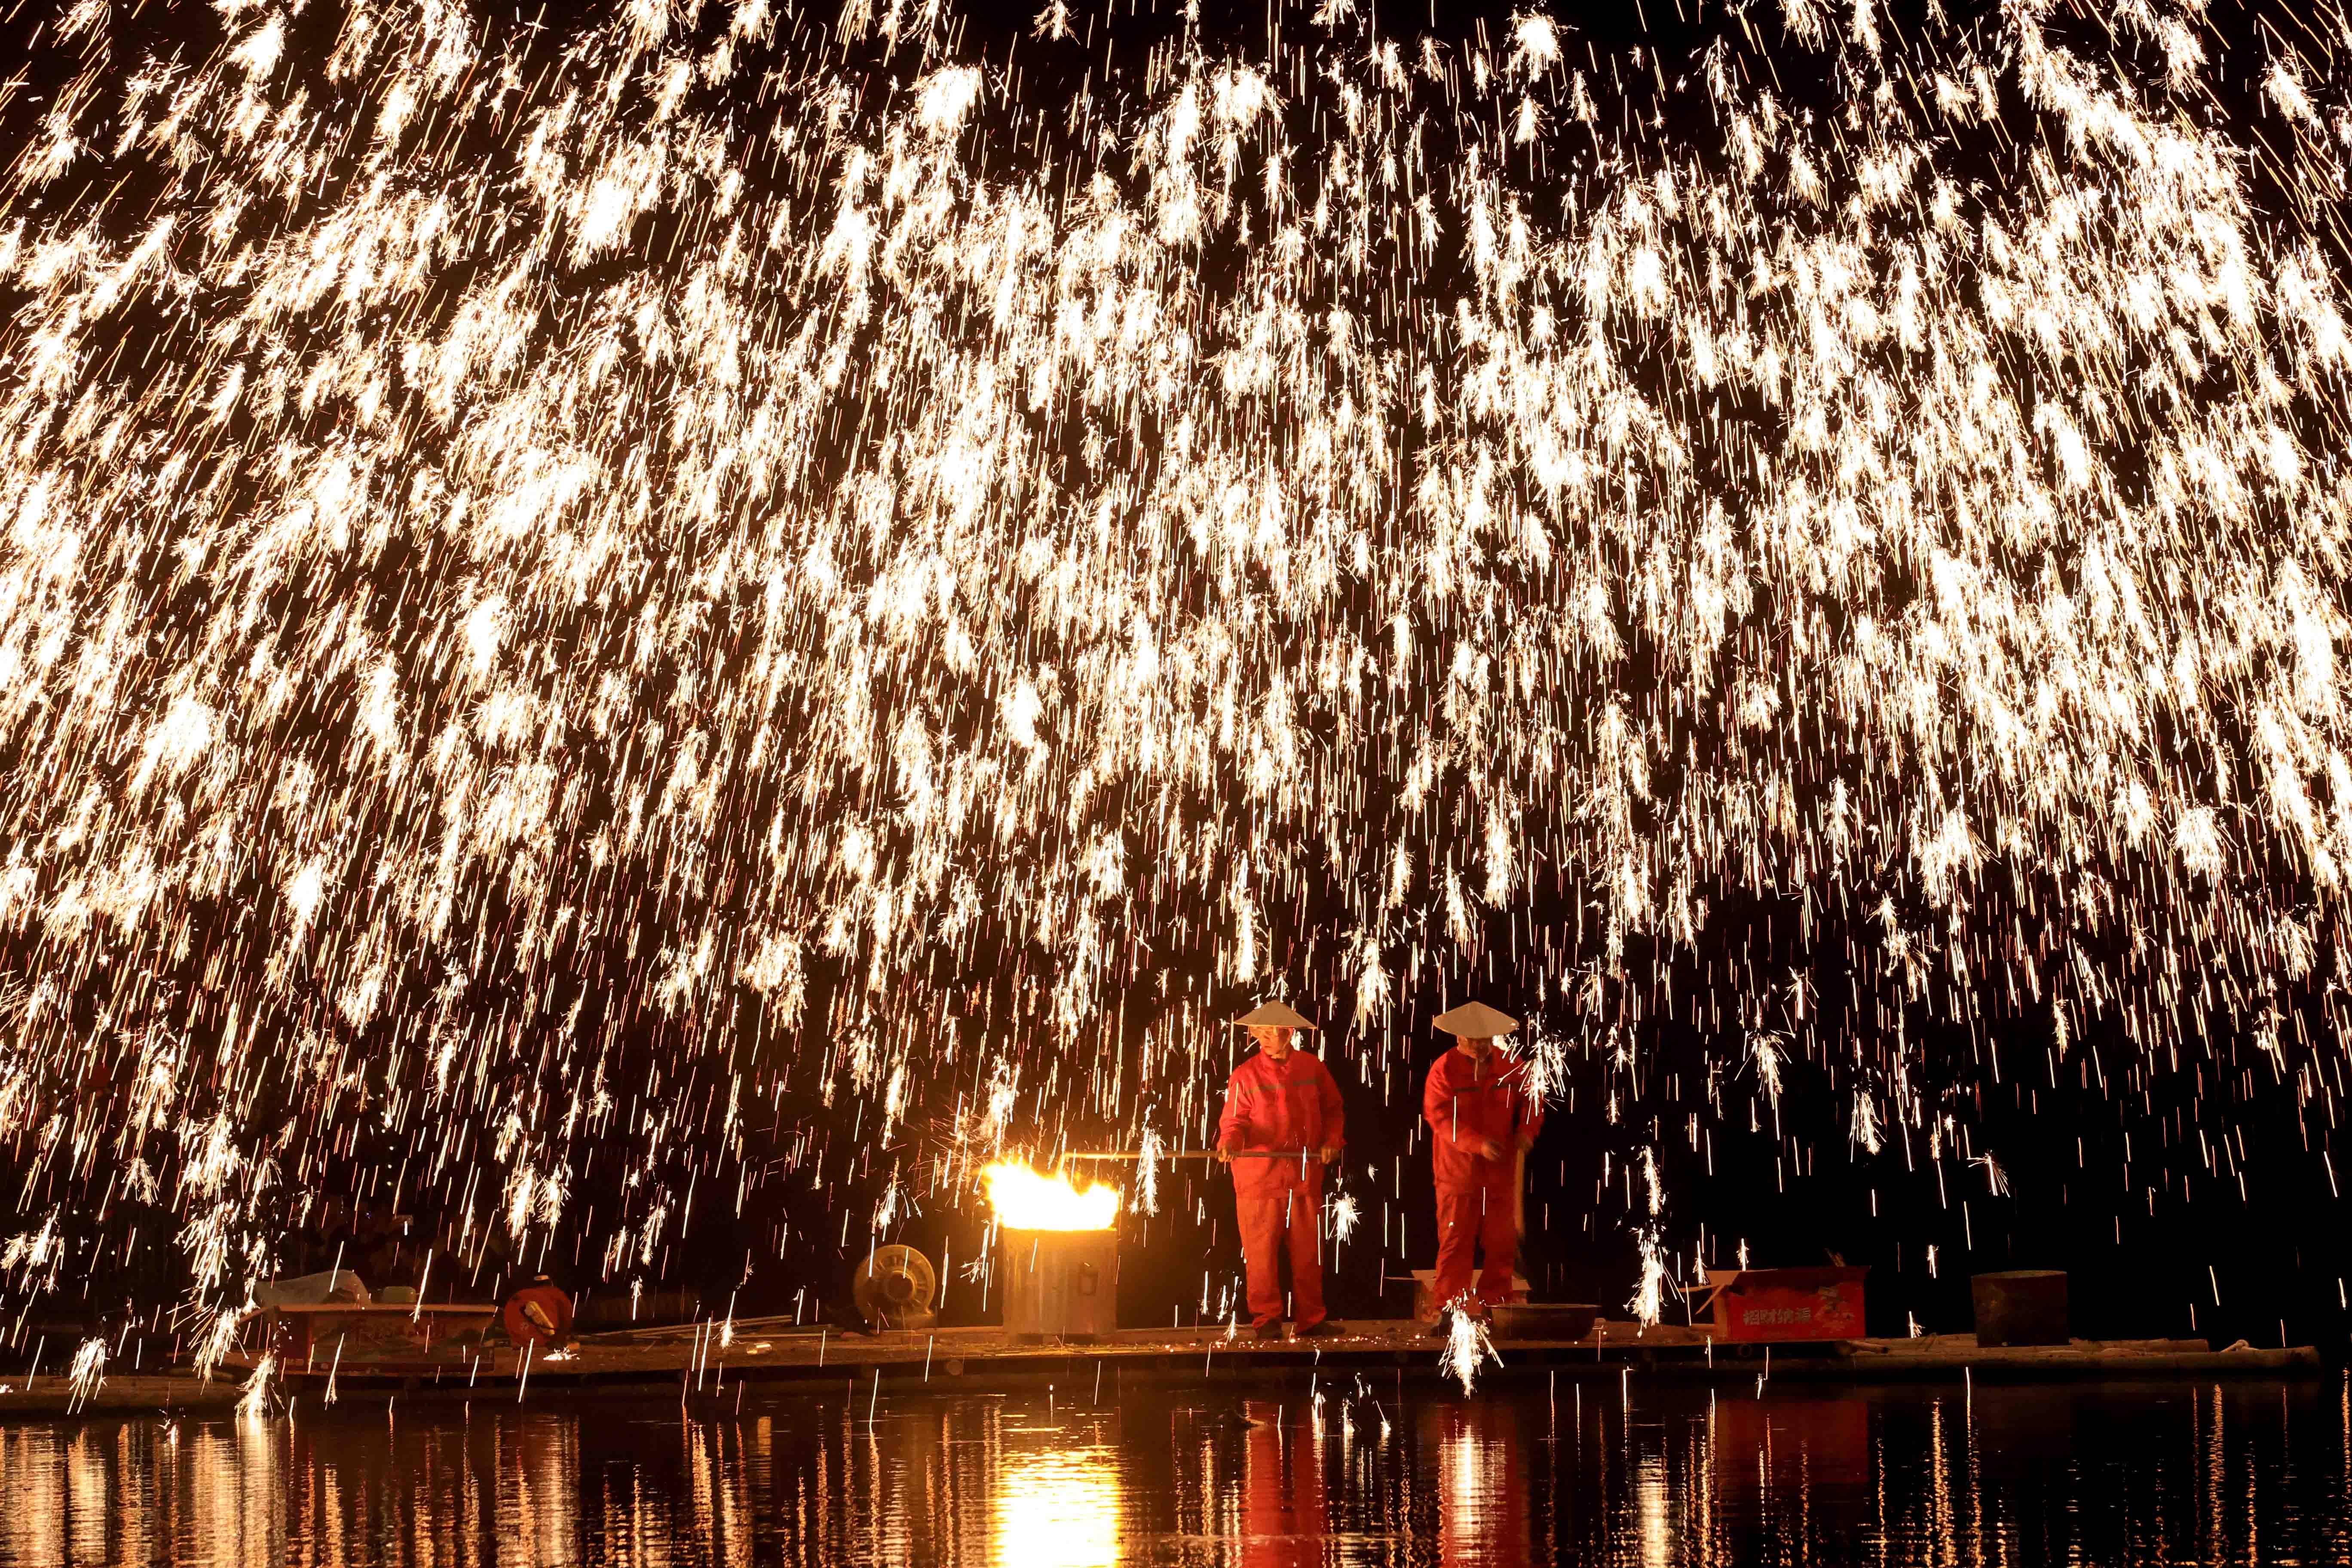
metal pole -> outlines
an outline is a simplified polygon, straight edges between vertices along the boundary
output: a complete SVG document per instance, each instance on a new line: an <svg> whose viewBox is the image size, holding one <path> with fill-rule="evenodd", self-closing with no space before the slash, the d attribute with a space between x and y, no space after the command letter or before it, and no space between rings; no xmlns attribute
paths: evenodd
<svg viewBox="0 0 2352 1568"><path fill-rule="evenodd" d="M1137 1162L1146 1158L1143 1151L1097 1151L1094 1152L1066 1152L1060 1157L1063 1161L1084 1160L1113 1162ZM1238 1150L1231 1152L1232 1159L1314 1159L1316 1154L1311 1150L1290 1149L1286 1150ZM1170 1152L1164 1151L1150 1157L1156 1160L1214 1160L1221 1157L1221 1152L1213 1150L1194 1150Z"/></svg>

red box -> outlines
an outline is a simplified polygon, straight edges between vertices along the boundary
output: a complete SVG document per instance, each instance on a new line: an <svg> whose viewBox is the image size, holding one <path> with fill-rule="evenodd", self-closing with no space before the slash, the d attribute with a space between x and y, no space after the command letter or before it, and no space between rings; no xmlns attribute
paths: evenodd
<svg viewBox="0 0 2352 1568"><path fill-rule="evenodd" d="M1848 1340L1864 1337L1864 1268L1825 1267L1818 1268L1708 1271L1717 1336L1733 1342L1759 1342Z"/></svg>

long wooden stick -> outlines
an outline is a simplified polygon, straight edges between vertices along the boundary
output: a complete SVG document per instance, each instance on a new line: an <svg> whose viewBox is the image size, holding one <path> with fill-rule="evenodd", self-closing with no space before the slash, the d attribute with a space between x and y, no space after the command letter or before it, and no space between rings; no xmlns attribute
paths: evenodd
<svg viewBox="0 0 2352 1568"><path fill-rule="evenodd" d="M1124 1162L1137 1162L1146 1158L1145 1151L1066 1152L1060 1157L1063 1161L1082 1160ZM1314 1159L1314 1151L1292 1149L1288 1150L1238 1150L1231 1152L1232 1159ZM1220 1158L1222 1152L1214 1150L1192 1150L1175 1152L1160 1152L1150 1156L1156 1160L1214 1160Z"/></svg>

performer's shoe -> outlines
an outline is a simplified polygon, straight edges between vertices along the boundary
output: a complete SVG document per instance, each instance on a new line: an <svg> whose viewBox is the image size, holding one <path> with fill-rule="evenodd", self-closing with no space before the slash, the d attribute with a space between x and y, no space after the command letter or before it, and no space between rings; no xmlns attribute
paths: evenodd
<svg viewBox="0 0 2352 1568"><path fill-rule="evenodd" d="M1280 1321L1270 1321L1255 1326L1254 1332L1255 1338L1260 1341L1281 1341L1284 1337L1284 1327Z"/></svg>
<svg viewBox="0 0 2352 1568"><path fill-rule="evenodd" d="M1296 1339L1316 1339L1340 1336L1343 1331L1339 1325L1329 1320L1324 1319L1309 1324L1295 1327L1292 1337Z"/></svg>

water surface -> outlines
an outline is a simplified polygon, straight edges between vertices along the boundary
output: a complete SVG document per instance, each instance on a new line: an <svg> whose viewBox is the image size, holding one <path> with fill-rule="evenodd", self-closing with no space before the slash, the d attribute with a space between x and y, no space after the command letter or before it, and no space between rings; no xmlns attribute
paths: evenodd
<svg viewBox="0 0 2352 1568"><path fill-rule="evenodd" d="M2333 1376L2324 1381L2117 1388L1826 1389L1781 1384L1738 1394L1617 1383L1482 1388L1473 1399L1394 1382L1137 1388L1096 1404L1093 1391L800 1394L712 1412L662 1402L443 1408L356 1397L276 1420L146 1418L0 1426L0 1564L686 1564L1091 1565L1596 1564L2342 1563L2352 1557L2352 1392Z"/></svg>

